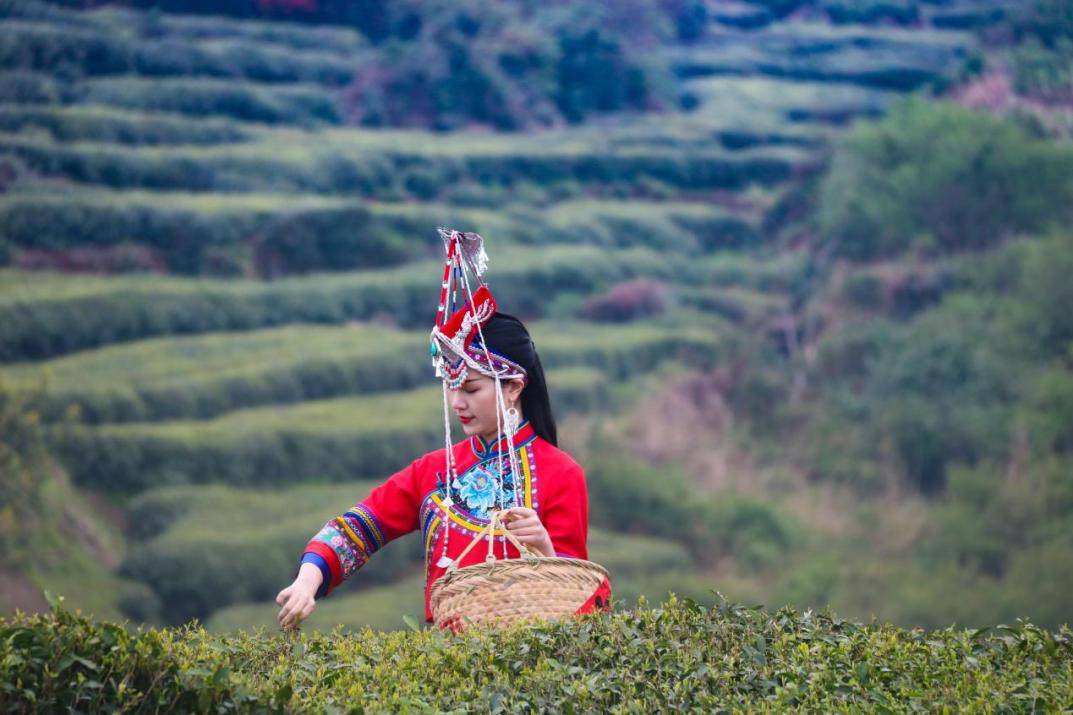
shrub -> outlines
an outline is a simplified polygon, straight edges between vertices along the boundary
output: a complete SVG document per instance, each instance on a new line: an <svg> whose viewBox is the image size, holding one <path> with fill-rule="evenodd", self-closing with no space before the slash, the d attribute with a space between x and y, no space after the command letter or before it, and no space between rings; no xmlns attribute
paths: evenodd
<svg viewBox="0 0 1073 715"><path fill-rule="evenodd" d="M1068 278L1073 267L1073 230L1063 228L1027 245L1018 276L1016 293L1025 310L1018 320L1028 345L1037 345L1044 356L1064 358L1068 345L1073 339L1073 312L1065 308L1073 302L1073 286Z"/></svg>
<svg viewBox="0 0 1073 715"><path fill-rule="evenodd" d="M884 286L880 277L872 274L854 274L846 279L843 289L845 299L852 305L859 308L874 310L882 308L884 304Z"/></svg>
<svg viewBox="0 0 1073 715"><path fill-rule="evenodd" d="M442 131L476 122L503 129L553 125L564 119L575 123L593 114L624 109L647 109L662 103L665 68L645 58L640 50L670 39L667 20L675 16L685 34L695 33L696 12L644 3L590 4L579 7L517 9L513 6L459 1L450 6L407 4L392 9L394 36L363 55L347 97L350 113L365 125L424 126Z"/></svg>
<svg viewBox="0 0 1073 715"><path fill-rule="evenodd" d="M342 55L267 46L262 42L232 38L216 40L208 47L191 43L188 38L168 38L142 43L137 47L134 61L138 74L153 76L182 76L241 77L260 82L287 83L306 83L335 86L349 82L354 74L355 61Z"/></svg>
<svg viewBox="0 0 1073 715"><path fill-rule="evenodd" d="M1013 16L1010 23L1017 39L1022 40L1036 39L1049 47L1054 46L1064 38L1073 40L1073 15L1068 4L1062 0L1034 0L1023 5Z"/></svg>
<svg viewBox="0 0 1073 715"><path fill-rule="evenodd" d="M89 424L156 421L183 418L205 419L246 407L406 389L427 382L431 375L427 363L419 358L427 351L427 334L367 326L332 327L295 325L276 329L149 340L61 358L43 365L23 365L10 372L15 387L26 387L44 370L54 378L49 392L35 396L33 404L45 421L58 421L75 409L81 422ZM585 326L585 330L564 329L550 331L540 322L532 322L529 327L539 342L542 359L554 379L552 395L564 409L584 409L597 402L607 386L599 374L622 379L650 370L669 358L695 365L709 365L719 342L713 335L659 329L653 326L623 327Z"/></svg>
<svg viewBox="0 0 1073 715"><path fill-rule="evenodd" d="M877 623L865 626L827 614L784 609L771 613L717 600L711 606L673 599L658 607L500 631L474 629L457 637L426 629L418 632L297 635L289 638L264 633L212 636L196 626L132 631L64 611L0 620L0 661L6 664L0 689L0 705L6 712L138 710L149 712L262 711L318 712L356 706L373 711L477 709L598 712L634 707L643 712L742 710L857 711L905 708L926 711L991 709L1000 704L1058 711L1073 695L1067 662L1073 657L1073 636L1067 627L1054 633L1025 622L995 630L904 630Z"/></svg>
<svg viewBox="0 0 1073 715"><path fill-rule="evenodd" d="M727 494L714 495L710 498L697 498L696 489L679 469L671 465L646 465L630 459L600 456L587 462L586 471L590 495L590 518L594 524L615 530L649 534L683 541L696 561L708 565L725 558L736 559L747 569L768 565L788 549L796 529L789 518L773 507L743 496Z"/></svg>
<svg viewBox="0 0 1073 715"><path fill-rule="evenodd" d="M374 217L365 207L348 207L278 216L262 228L255 242L254 264L258 275L269 277L288 273L380 267L400 264L415 254L413 242L399 232L374 229Z"/></svg>
<svg viewBox="0 0 1073 715"><path fill-rule="evenodd" d="M116 34L96 32L90 29L67 26L62 28L49 24L8 20L0 33L0 66L12 69L41 72L63 76L95 75L124 73L131 69L132 49L129 42Z"/></svg>
<svg viewBox="0 0 1073 715"><path fill-rule="evenodd" d="M269 405L223 414L211 420L56 427L51 435L55 451L79 484L110 492L137 491L159 485L219 482L230 485L279 485L289 482L345 481L356 475L387 475L404 466L400 455L420 455L442 445L442 427L435 426L439 391L423 388L400 392L376 392L387 387L383 383L357 397L335 397L283 406ZM569 364L607 364L603 373L625 377L650 368L679 351L711 352L707 343L655 341L647 345L587 353L577 350L558 359ZM549 371L556 407L566 411L587 409L605 397L606 385L585 368ZM426 371L415 358L398 362ZM171 408L154 407L158 413Z"/></svg>
<svg viewBox="0 0 1073 715"><path fill-rule="evenodd" d="M1059 452L1067 454L1073 453L1073 371L1065 367L1056 366L1042 372L1034 381L1029 391L1026 407L1034 442L1043 450Z"/></svg>
<svg viewBox="0 0 1073 715"><path fill-rule="evenodd" d="M50 104L58 102L61 97L61 90L56 81L47 74L22 71L6 71L0 74L0 102L20 104L29 103Z"/></svg>
<svg viewBox="0 0 1073 715"><path fill-rule="evenodd" d="M203 145L237 143L249 138L249 132L235 123L219 120L195 120L179 117L153 116L140 116L101 108L22 105L0 106L0 131L17 132L30 127L48 131L55 140L62 142L90 141L134 145L198 144Z"/></svg>
<svg viewBox="0 0 1073 715"><path fill-rule="evenodd" d="M1056 103L1068 101L1073 95L1073 37L1061 37L1056 40L1053 48L1048 48L1034 38L1014 48L1011 52L1015 87L1019 93Z"/></svg>
<svg viewBox="0 0 1073 715"><path fill-rule="evenodd" d="M187 537L177 534L166 535L133 548L119 568L119 574L147 585L159 600L159 613L168 623L181 624L193 618L204 619L215 610L236 603L273 600L278 592L293 579L305 544L333 514L328 513L320 520L285 530L271 527L251 531L242 536L224 530L222 536ZM422 545L420 538L407 538L387 546L384 553L377 553L348 586L370 586L392 582L407 570L420 569ZM152 597L147 597L141 607L154 603Z"/></svg>
<svg viewBox="0 0 1073 715"><path fill-rule="evenodd" d="M668 289L664 284L651 280L639 279L614 285L605 293L588 299L579 309L579 316L587 319L604 322L625 322L659 315L666 310L668 301Z"/></svg>
<svg viewBox="0 0 1073 715"><path fill-rule="evenodd" d="M1073 150L1035 138L1017 124L951 105L912 101L899 105L882 122L860 125L839 149L821 191L820 226L836 240L838 254L864 261L895 255L915 247L942 253L983 249L1017 232L1031 232L1070 218L1073 205Z"/></svg>
<svg viewBox="0 0 1073 715"><path fill-rule="evenodd" d="M188 208L179 199L166 208L136 196L132 201L121 196L67 197L32 193L15 196L0 203L0 229L12 245L59 259L65 251L135 243L150 247L172 272L191 274L220 274L211 261L222 252L231 252L241 274L253 273L262 277L396 265L430 253L430 241L417 238L433 223L432 217L418 211L407 214L373 213L363 204L312 201L313 206L289 209L269 201L239 201L221 210L195 196L188 196Z"/></svg>
<svg viewBox="0 0 1073 715"><path fill-rule="evenodd" d="M235 486L278 485L299 479L303 481L345 481L357 475L387 475L404 466L402 455L419 455L432 450L443 441L442 425L438 430L432 420L411 420L410 424L380 429L309 428L293 410L320 408L315 401L271 411L274 417L296 421L241 432L225 423L208 422L65 429L54 436L53 449L80 485L111 492L138 491L149 487L176 484L217 482ZM436 405L433 393L426 393L424 415L434 415ZM337 408L338 418L344 420L352 408ZM243 414L236 411L231 422L242 421ZM389 411L396 406L392 403L381 407ZM262 416L268 416L268 408L262 408Z"/></svg>
<svg viewBox="0 0 1073 715"><path fill-rule="evenodd" d="M0 305L0 360L31 359L67 353L79 349L158 335L248 329L298 322L338 324L350 319L367 320L378 314L388 314L402 327L424 326L428 320L428 264L416 263L384 271L296 278L263 283L128 277L105 279L93 277L75 285L70 277L55 276L50 280L35 275L34 284L42 289L39 293L20 285L18 299ZM562 293L588 293L607 283L645 275L663 276L669 272L664 262L645 252L618 251L612 256L584 247L559 247L541 250L541 261L532 260L528 251L503 254L502 268L497 270L495 287L497 299L522 316L542 316L551 298ZM51 292L62 283L68 297L60 298ZM678 275L692 275L687 265Z"/></svg>
<svg viewBox="0 0 1073 715"><path fill-rule="evenodd" d="M886 21L902 25L914 25L920 23L920 10L918 0L842 0L824 0L821 4L822 9L835 24L853 23L876 24Z"/></svg>
<svg viewBox="0 0 1073 715"><path fill-rule="evenodd" d="M458 157L430 151L389 149L358 156L326 142L304 154L279 156L271 145L224 147L209 152L199 148L170 147L167 151L146 151L114 145L70 145L13 135L0 137L0 150L18 157L37 173L113 188L166 189L200 192L296 192L369 197L397 201L412 191L415 197L446 191L461 180L475 184L501 204L512 190L523 191L525 186L536 186L557 196L574 194L581 183L623 189L645 180L682 188L740 188L751 183L770 185L788 180L806 155L762 148L739 152L699 151L683 156L680 151L659 148L637 153L615 154L595 145L580 152L550 152L540 147L512 147L505 141L492 151L475 151ZM757 240L742 223L724 220L715 223L685 224L687 231L695 231L707 250L753 244Z"/></svg>
<svg viewBox="0 0 1073 715"><path fill-rule="evenodd" d="M191 78L157 79L124 77L95 79L84 83L82 100L130 109L177 113L196 116L223 116L245 121L300 125L337 124L342 121L342 111L335 97L321 87L312 84L272 85L238 81Z"/></svg>
<svg viewBox="0 0 1073 715"><path fill-rule="evenodd" d="M160 597L146 584L134 581L124 581L121 587L118 599L118 607L123 614L135 621L143 623L160 623L162 618Z"/></svg>
<svg viewBox="0 0 1073 715"><path fill-rule="evenodd" d="M203 617L228 607L221 619L232 622L249 610L246 623L256 623L266 610L274 610L273 596L292 579L303 547L325 522L366 496L373 483L289 487L272 493L256 489L231 489L216 485L154 489L135 498L128 512L132 545L119 571L139 581L126 581L120 595L125 613L135 619L133 609L142 609L170 623L181 623L192 616ZM366 623L390 621L401 626L397 599L423 593L424 582L421 577L422 545L417 535L409 535L385 548L318 608L316 623L327 623L324 613L346 614L342 620L357 631ZM628 591L634 595L667 596L658 583L700 583L702 577L687 578L692 561L686 548L674 541L595 530L590 530L590 558L612 571L617 593L624 599ZM387 613L379 620L357 610L385 596L391 600L377 609ZM231 561L257 562L238 580ZM691 593L702 595L708 592L700 587Z"/></svg>
<svg viewBox="0 0 1073 715"><path fill-rule="evenodd" d="M31 558L33 551L33 532L31 527L41 519L44 506L42 495L42 476L47 466L47 456L38 414L28 406L36 396L34 392L16 392L10 389L0 373L0 485L0 562L8 566L22 566Z"/></svg>

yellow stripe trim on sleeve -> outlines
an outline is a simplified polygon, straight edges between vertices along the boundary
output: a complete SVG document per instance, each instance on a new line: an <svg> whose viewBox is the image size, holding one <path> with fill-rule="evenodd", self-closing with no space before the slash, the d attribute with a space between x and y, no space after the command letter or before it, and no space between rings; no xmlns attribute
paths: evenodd
<svg viewBox="0 0 1073 715"><path fill-rule="evenodd" d="M367 554L370 552L364 543L351 528L346 522L344 517L340 516L335 518L335 520L342 528L354 544L358 546L361 550Z"/></svg>

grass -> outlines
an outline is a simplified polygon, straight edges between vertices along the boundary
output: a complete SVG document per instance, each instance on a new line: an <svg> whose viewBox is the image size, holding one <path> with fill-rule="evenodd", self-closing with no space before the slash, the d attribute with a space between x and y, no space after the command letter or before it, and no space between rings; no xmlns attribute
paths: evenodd
<svg viewBox="0 0 1073 715"><path fill-rule="evenodd" d="M32 546L26 573L38 588L53 595L64 595L69 608L80 608L102 619L117 619L122 617L117 605L124 581L112 571L122 557L127 547L118 526L96 509L83 491L73 485L61 469L51 465L44 477L40 493L42 508L39 519L22 527L30 531L28 542Z"/></svg>

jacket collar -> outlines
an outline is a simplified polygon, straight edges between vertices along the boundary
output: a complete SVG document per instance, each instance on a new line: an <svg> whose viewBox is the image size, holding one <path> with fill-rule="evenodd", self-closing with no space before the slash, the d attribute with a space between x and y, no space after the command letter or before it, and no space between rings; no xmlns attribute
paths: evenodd
<svg viewBox="0 0 1073 715"><path fill-rule="evenodd" d="M471 449L478 458L482 460L495 456L507 449L507 438L505 434L501 434L498 440L494 443L485 440L479 435L470 436ZM513 448L517 449L529 443L537 436L529 420L524 420L514 435Z"/></svg>

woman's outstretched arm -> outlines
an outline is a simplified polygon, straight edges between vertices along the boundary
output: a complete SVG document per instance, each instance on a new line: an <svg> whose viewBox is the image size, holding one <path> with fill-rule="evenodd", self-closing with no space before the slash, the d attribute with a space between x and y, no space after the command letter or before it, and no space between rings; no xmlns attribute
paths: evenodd
<svg viewBox="0 0 1073 715"><path fill-rule="evenodd" d="M389 542L418 528L418 514L421 495L421 476L423 469L435 463L426 456L393 475L384 483L374 489L369 496L339 516L329 520L307 544L294 582L278 594L277 603L281 608L278 619L282 627L292 628L313 612L317 599L326 595L365 564L373 554Z"/></svg>

